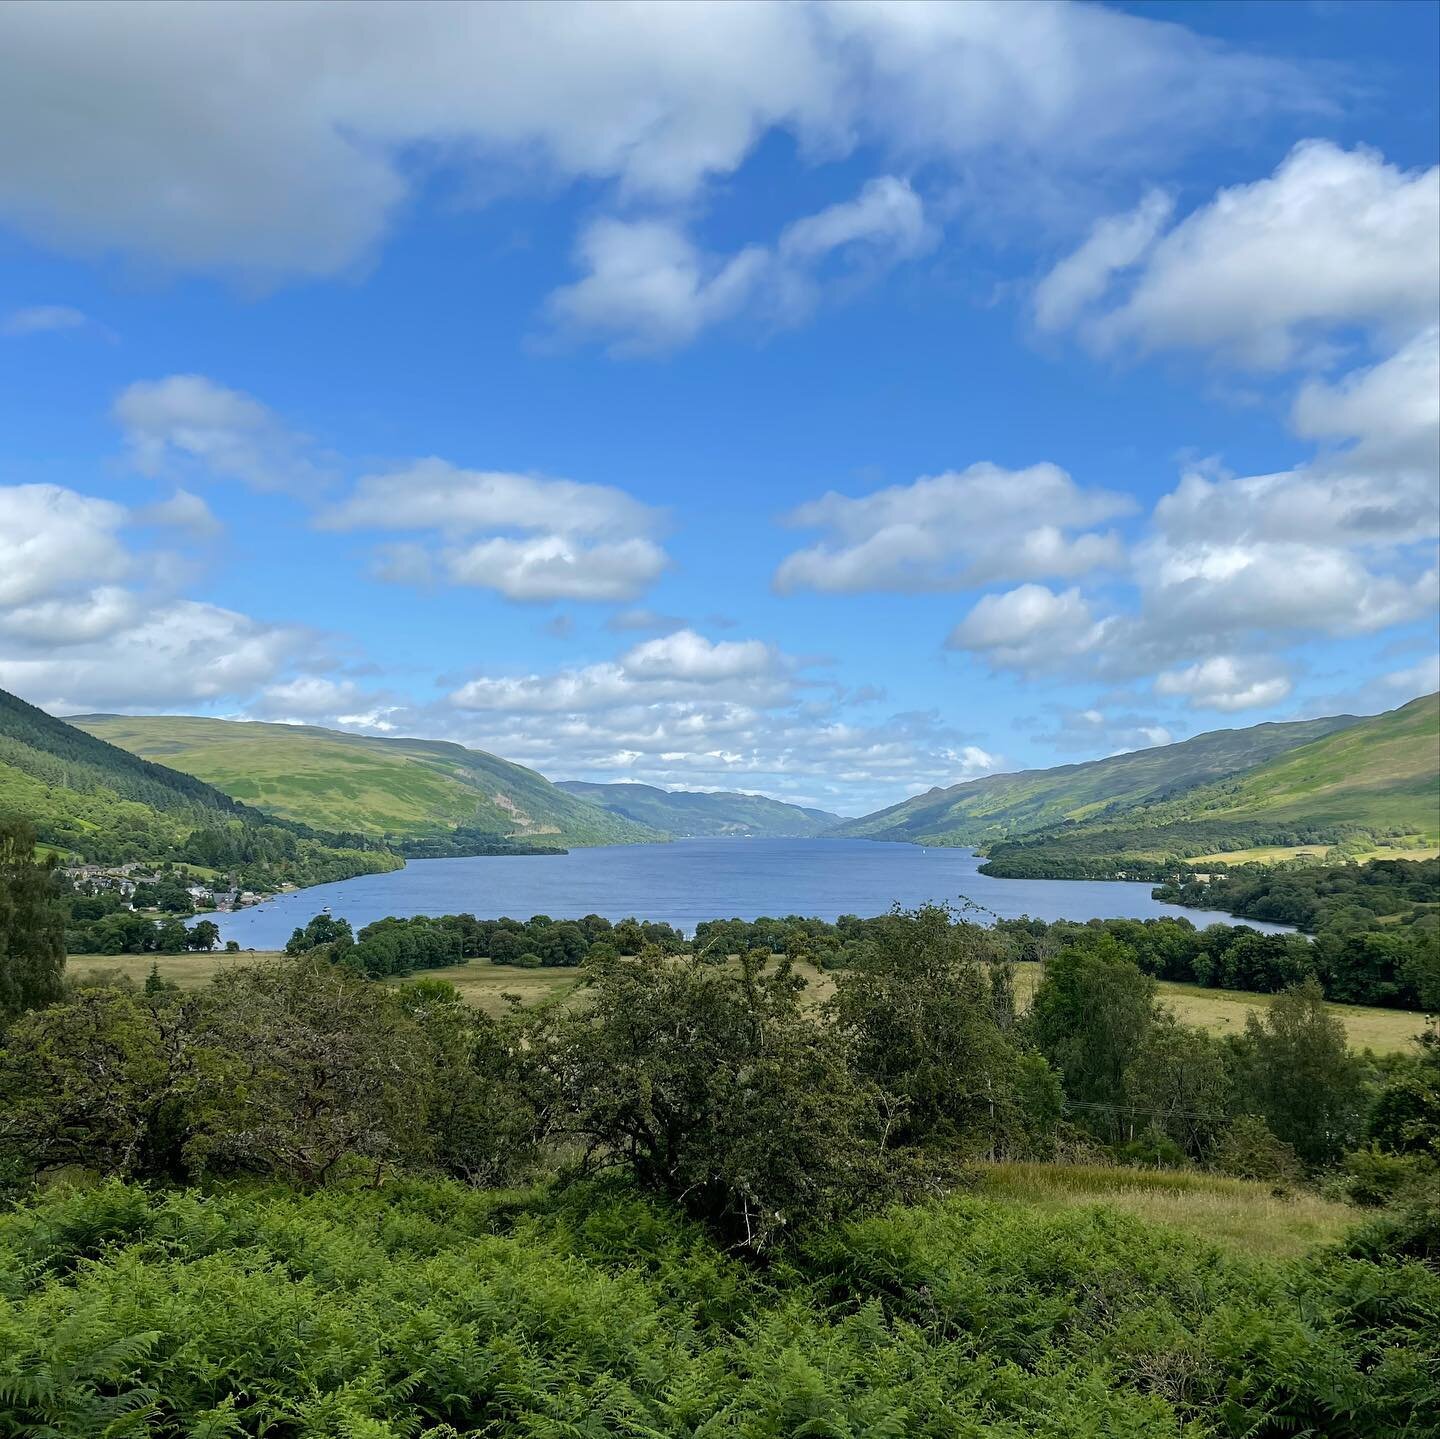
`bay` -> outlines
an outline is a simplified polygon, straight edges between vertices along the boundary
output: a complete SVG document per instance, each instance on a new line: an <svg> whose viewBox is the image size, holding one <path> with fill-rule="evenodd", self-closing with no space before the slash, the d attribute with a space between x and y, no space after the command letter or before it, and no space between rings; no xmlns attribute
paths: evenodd
<svg viewBox="0 0 1440 1439"><path fill-rule="evenodd" d="M911 844L842 839L722 839L577 849L562 857L510 856L409 861L405 869L287 893L237 913L213 916L224 940L236 940L243 949L275 949L325 906L358 929L380 917L469 912L483 918L546 915L559 919L595 913L614 920L628 916L671 923L689 935L702 920L801 914L832 921L842 914L868 916L929 902L978 904L977 919L1031 917L1043 920L1183 916L1200 928L1212 923L1244 923L1271 933L1289 928L1155 902L1149 883L999 879L978 874L980 859L969 849L925 849Z"/></svg>

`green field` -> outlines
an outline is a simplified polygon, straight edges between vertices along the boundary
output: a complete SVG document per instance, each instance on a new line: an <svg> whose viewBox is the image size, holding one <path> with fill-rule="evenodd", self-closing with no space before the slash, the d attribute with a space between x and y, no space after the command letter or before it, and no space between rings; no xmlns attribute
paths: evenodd
<svg viewBox="0 0 1440 1439"><path fill-rule="evenodd" d="M459 989L467 1001L492 1014L507 1008L506 994L516 994L526 1005L565 997L578 985L578 974L574 968L523 969L478 959L466 964L422 971L422 976L447 980ZM111 972L142 984L153 964L162 978L189 988L203 985L224 968L280 957L275 951L249 951L238 954L74 955L67 961L71 975L84 975L92 971ZM1274 998L1269 995L1160 982L1160 998L1184 1022L1219 1034L1242 1033L1248 1013L1262 1011ZM1352 1046L1381 1054L1407 1052L1423 1026L1423 1016L1407 1011L1338 1004L1328 1006L1344 1023ZM808 998L820 1003L833 992L833 976L803 963L796 968L809 985ZM1027 1006L1041 975L1038 963L1016 964L1016 995L1022 1007Z"/></svg>
<svg viewBox="0 0 1440 1439"><path fill-rule="evenodd" d="M126 750L200 778L234 798L284 817L327 830L402 837L433 833L462 826L495 834L530 838L562 846L654 840L659 834L558 789L540 774L487 753L444 742L362 736L308 726L232 721L198 717L89 715L73 717L70 723Z"/></svg>

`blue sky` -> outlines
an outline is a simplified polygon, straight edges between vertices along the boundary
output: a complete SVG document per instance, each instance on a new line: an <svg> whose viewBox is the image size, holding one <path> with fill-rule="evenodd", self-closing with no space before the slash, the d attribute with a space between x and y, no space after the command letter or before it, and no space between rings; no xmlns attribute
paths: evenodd
<svg viewBox="0 0 1440 1439"><path fill-rule="evenodd" d="M563 776L758 790L854 813L993 770L1069 762L1227 726L1338 711L1376 712L1436 687L1437 315L1440 293L1436 6L1426 4L571 6L6 6L0 17L0 275L0 684L54 711L200 712L454 738Z"/></svg>

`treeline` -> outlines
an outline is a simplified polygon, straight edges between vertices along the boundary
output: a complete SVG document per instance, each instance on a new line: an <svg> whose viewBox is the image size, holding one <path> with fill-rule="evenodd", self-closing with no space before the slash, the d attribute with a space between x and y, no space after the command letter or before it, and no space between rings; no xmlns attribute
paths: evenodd
<svg viewBox="0 0 1440 1439"><path fill-rule="evenodd" d="M1440 1009L1440 922L1429 916L1412 926L1327 930L1313 943L1302 934L1266 934L1242 925L1213 924L1202 930L1183 917L1050 922L1027 918L997 921L985 934L991 959L1043 962L1068 946L1098 934L1110 937L1142 972L1157 979L1273 994L1311 978L1334 1001L1421 1010ZM702 922L697 928L693 948L697 954L719 956L755 951L782 953L831 969L844 969L870 956L887 920L843 916L833 924L813 918L792 917Z"/></svg>
<svg viewBox="0 0 1440 1439"><path fill-rule="evenodd" d="M1384 919L1404 924L1431 921L1440 925L1440 860L1375 860L1367 863L1322 864L1293 860L1271 866L1248 865L1236 868L1221 866L1208 882L1191 878L1169 886L1155 897L1189 906L1223 910L1242 917L1285 923L1313 932L1341 927L1374 928Z"/></svg>
<svg viewBox="0 0 1440 1439"><path fill-rule="evenodd" d="M520 856L546 856L567 854L568 850L561 845L513 838L486 831L461 826L441 833L386 837L386 846L407 859L448 858L515 855Z"/></svg>
<svg viewBox="0 0 1440 1439"><path fill-rule="evenodd" d="M524 921L507 918L481 920L470 914L405 918L388 917L363 927L357 937L348 921L321 914L292 932L285 951L296 956L325 945L332 959L371 977L402 975L420 969L439 968L476 959L523 968L578 966L593 954L596 958L638 953L648 945L668 954L680 954L687 948L683 935L668 924L627 918L614 922L593 913L578 921L556 920L541 914Z"/></svg>
<svg viewBox="0 0 1440 1439"><path fill-rule="evenodd" d="M1128 826L1119 821L1104 826L1089 824L993 843L979 872L1000 878L1102 880L1128 879L1156 883L1168 881L1186 873L1188 860L1196 856L1274 846L1280 847L1377 845L1400 836L1398 831L1379 831L1356 824L1299 824L1269 820L1223 820L1215 819Z"/></svg>

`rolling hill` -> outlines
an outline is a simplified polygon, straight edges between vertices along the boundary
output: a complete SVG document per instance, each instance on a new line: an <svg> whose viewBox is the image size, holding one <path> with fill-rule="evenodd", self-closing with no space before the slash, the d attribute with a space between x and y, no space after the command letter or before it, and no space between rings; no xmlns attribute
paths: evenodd
<svg viewBox="0 0 1440 1439"><path fill-rule="evenodd" d="M1195 786L1251 768L1296 747L1361 723L1356 716L1338 716L1294 723L1267 723L1245 729L1213 731L1176 744L1136 751L1084 763L986 777L926 793L837 827L834 835L920 842L933 845L989 845L1007 838L1114 815Z"/></svg>
<svg viewBox="0 0 1440 1439"><path fill-rule="evenodd" d="M1333 845L1363 850L1387 840L1424 849L1440 843L1440 695L1431 695L1384 714L1361 720L1230 776L1077 823L991 844L987 873L1011 877L1097 874L1136 862L1241 852L1258 847L1311 846L1318 851Z"/></svg>
<svg viewBox="0 0 1440 1439"><path fill-rule="evenodd" d="M564 846L652 841L663 837L655 831L559 789L538 773L490 754L443 741L371 737L313 727L197 717L86 715L70 717L71 725L141 756L198 777L233 798L314 827L404 839L461 829Z"/></svg>
<svg viewBox="0 0 1440 1439"><path fill-rule="evenodd" d="M389 853L342 836L314 833L302 826L277 821L193 776L152 762L86 733L0 689L0 817L18 816L33 824L42 843L50 849L91 862L115 863L133 860L177 860L209 866L244 869L257 885L282 882L311 883L394 866L401 862Z"/></svg>
<svg viewBox="0 0 1440 1439"><path fill-rule="evenodd" d="M623 817L679 837L746 835L769 837L811 837L828 831L841 822L841 817L823 810L801 807L767 797L733 792L670 791L639 783L592 783L580 781L558 781L557 787Z"/></svg>

